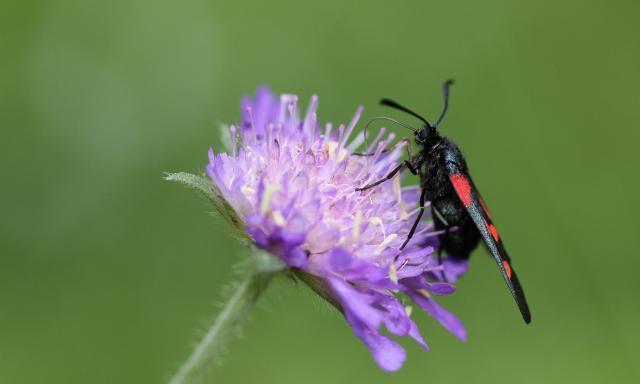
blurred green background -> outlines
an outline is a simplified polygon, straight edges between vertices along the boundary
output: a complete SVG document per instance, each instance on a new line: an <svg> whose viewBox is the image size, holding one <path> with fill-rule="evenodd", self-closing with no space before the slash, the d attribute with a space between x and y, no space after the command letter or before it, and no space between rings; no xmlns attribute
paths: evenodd
<svg viewBox="0 0 640 384"><path fill-rule="evenodd" d="M207 147L218 144L218 123L239 120L239 98L265 82L279 92L296 92L305 100L314 93L321 97L320 120L346 122L360 103L367 107L364 119L387 112L375 104L380 97L392 97L433 118L441 109L440 83L449 76L456 79L450 112L440 129L463 147L477 183L493 211L527 292L534 322L525 326L487 253L478 250L457 294L442 301L466 323L470 341L461 344L424 314L415 315L432 350L429 354L407 341L408 361L395 375L382 372L339 315L303 287L282 279L273 284L212 378L219 383L567 383L638 382L637 346L640 342L638 184L640 57L639 3L631 1L472 1L422 2L269 1L14 1L0 2L0 277L0 383L161 383L173 374L213 317L224 286L233 281L232 266L243 252L221 219L206 214L211 208L189 190L162 180L163 171L199 171L205 164Z"/></svg>

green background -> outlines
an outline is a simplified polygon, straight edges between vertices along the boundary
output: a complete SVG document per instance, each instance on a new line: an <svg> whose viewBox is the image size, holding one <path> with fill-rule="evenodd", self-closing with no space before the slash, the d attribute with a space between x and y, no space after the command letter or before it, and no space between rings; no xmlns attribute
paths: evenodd
<svg viewBox="0 0 640 384"><path fill-rule="evenodd" d="M217 124L239 120L239 99L264 82L279 92L296 92L305 100L316 92L320 97L320 121L345 122L360 103L366 106L365 119L388 112L375 104L380 97L395 98L434 119L441 107L440 85L447 76L456 78L450 112L440 129L463 147L475 179L495 217L525 287L533 314L533 324L525 326L486 252L477 251L471 269L454 296L442 301L466 323L470 341L461 343L421 312L415 316L433 350L429 353L404 340L409 359L400 371L391 375L380 370L340 316L303 286L281 279L273 284L212 377L217 383L571 383L638 382L639 304L638 146L640 142L640 34L638 1L470 1L424 2L266 1L2 1L0 10L0 383L162 383L175 371L212 318L225 286L234 281L233 266L243 253L221 219L209 216L210 207L192 192L162 180L163 171L199 171L205 164L207 147L218 144Z"/></svg>

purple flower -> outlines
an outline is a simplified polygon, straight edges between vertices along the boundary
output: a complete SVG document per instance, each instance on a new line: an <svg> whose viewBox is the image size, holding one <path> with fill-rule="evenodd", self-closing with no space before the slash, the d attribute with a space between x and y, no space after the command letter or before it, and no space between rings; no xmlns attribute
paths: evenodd
<svg viewBox="0 0 640 384"><path fill-rule="evenodd" d="M428 349L416 325L410 317L412 307L403 305L402 296L408 297L458 338L466 340L465 328L455 316L436 303L434 296L452 294L456 288L451 284L467 269L466 262L446 259L441 263L434 252L438 245L432 222L421 222L415 235L404 250L399 250L418 212L418 187L401 187L399 177L366 191L356 192L356 188L381 178L396 165L403 154L403 145L390 146L395 137L381 129L366 149L362 132L349 141L363 110L359 108L348 125L319 124L316 113L318 98L313 96L304 116L299 115L298 97L284 94L278 98L267 88L260 88L254 99L245 98L242 103L242 123L228 127L230 138L229 153L214 154L211 148L206 170L222 197L231 208L257 246L277 256L296 272L317 280L323 288L323 294L339 307L354 332L369 348L375 360L384 370L399 370L405 359L405 350L391 338L381 333L382 326L393 336L409 336ZM359 156L352 154L358 149L373 156Z"/></svg>

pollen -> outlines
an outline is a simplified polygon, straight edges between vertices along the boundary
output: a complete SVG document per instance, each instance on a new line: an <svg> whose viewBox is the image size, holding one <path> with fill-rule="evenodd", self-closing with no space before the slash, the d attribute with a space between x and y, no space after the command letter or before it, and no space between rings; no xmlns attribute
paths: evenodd
<svg viewBox="0 0 640 384"><path fill-rule="evenodd" d="M406 315L410 317L412 313L413 309L413 307L408 305L404 307Z"/></svg>
<svg viewBox="0 0 640 384"><path fill-rule="evenodd" d="M392 188L393 194L397 199L398 203L402 203L401 192L401 188L400 177L395 177L392 182Z"/></svg>
<svg viewBox="0 0 640 384"><path fill-rule="evenodd" d="M245 185L241 187L241 191L246 198L252 197L255 193L255 189L252 188L246 185Z"/></svg>
<svg viewBox="0 0 640 384"><path fill-rule="evenodd" d="M275 224L282 227L286 225L286 220L282 214L279 210L277 210L272 213L272 217Z"/></svg>
<svg viewBox="0 0 640 384"><path fill-rule="evenodd" d="M379 248L385 248L394 240L398 237L398 235L394 233L384 238L384 239L381 244L380 242Z"/></svg>
<svg viewBox="0 0 640 384"><path fill-rule="evenodd" d="M271 201L273 197L273 195L282 187L278 184L267 184L265 187L264 193L262 198L261 207L261 211L264 215L265 214L269 211Z"/></svg>
<svg viewBox="0 0 640 384"><path fill-rule="evenodd" d="M398 282L398 277L397 270L394 264L392 262L389 267L389 278L393 283L397 284Z"/></svg>
<svg viewBox="0 0 640 384"><path fill-rule="evenodd" d="M334 159L335 157L336 150L338 146L338 143L334 141L330 141L332 142L327 143L324 147L327 154L330 159Z"/></svg>

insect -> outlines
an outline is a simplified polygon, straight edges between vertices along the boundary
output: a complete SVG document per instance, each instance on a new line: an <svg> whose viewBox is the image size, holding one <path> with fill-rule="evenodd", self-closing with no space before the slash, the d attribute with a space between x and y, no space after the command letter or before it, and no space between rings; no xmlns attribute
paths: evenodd
<svg viewBox="0 0 640 384"><path fill-rule="evenodd" d="M452 257L467 259L482 239L495 260L508 288L513 296L525 322L531 322L531 315L521 285L490 214L471 177L464 157L458 146L450 139L439 134L437 128L447 112L449 101L449 89L454 81L448 80L443 84L444 107L436 123L432 125L423 117L409 109L389 99L382 99L381 104L407 113L419 119L424 124L418 129L414 129L402 123L398 123L414 131L414 141L420 150L414 155L409 149L409 158L392 170L382 179L355 190L362 191L372 188L392 178L405 169L420 177L421 192L419 213L401 249L405 247L413 236L424 212L426 201L430 201L430 207L436 230L444 231L439 237L440 243L439 255L443 250Z"/></svg>

